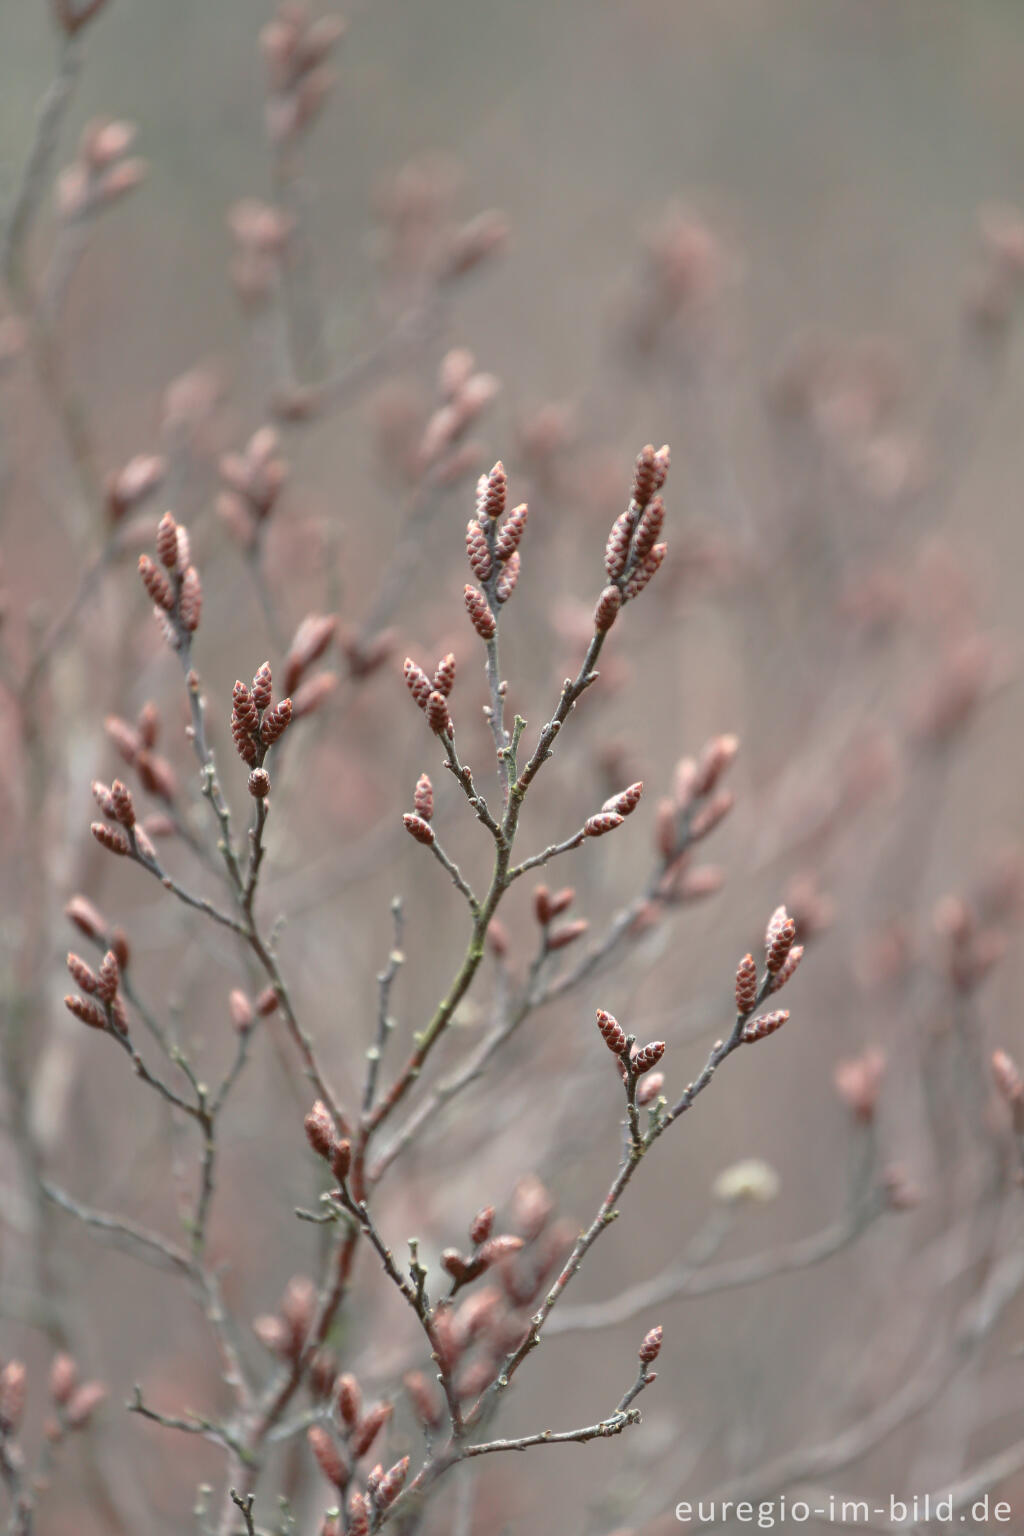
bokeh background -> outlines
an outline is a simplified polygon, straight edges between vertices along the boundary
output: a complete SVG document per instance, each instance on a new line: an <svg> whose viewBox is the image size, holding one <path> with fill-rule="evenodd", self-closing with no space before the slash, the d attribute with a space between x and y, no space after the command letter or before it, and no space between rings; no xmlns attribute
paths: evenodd
<svg viewBox="0 0 1024 1536"><path fill-rule="evenodd" d="M455 890L399 824L421 770L434 776L446 846L482 882L488 854L401 682L401 659L456 652L459 749L488 774L482 659L462 609L463 533L477 474L500 456L531 511L520 586L502 623L510 701L537 729L581 651L608 533L642 443L671 443L666 567L614 630L607 663L531 797L522 851L567 835L614 790L641 776L647 794L628 826L556 867L596 939L652 876L657 805L679 760L722 731L738 735L734 810L692 858L724 876L707 900L655 904L602 971L533 1016L382 1185L379 1217L397 1251L414 1234L434 1260L488 1201L512 1222L517 1181L538 1175L571 1233L591 1218L619 1156L618 1083L592 1023L596 1005L667 1047L667 1093L680 1092L731 1020L733 969L785 899L807 944L785 1031L729 1062L696 1110L658 1144L565 1306L603 1302L697 1253L709 1295L674 1295L604 1331L556 1331L523 1372L500 1429L572 1428L607 1414L631 1379L642 1332L661 1321L667 1337L641 1429L613 1441L490 1461L475 1481L440 1493L423 1531L668 1532L674 1505L742 1482L755 1495L814 1487L875 1501L952 1486L1003 1455L981 1484L1024 1506L1019 1201L1010 1108L990 1087L991 1051L1021 1052L1018 988L1022 358L1015 307L1024 272L1024 16L1014 4L897 0L715 0L356 6L332 61L334 88L287 154L268 143L263 3L110 3L81 36L81 67L24 255L31 286L4 290L0 384L6 711L3 728L4 978L8 1012L0 1356L29 1363L28 1447L39 1441L52 1349L68 1345L111 1394L85 1444L70 1445L37 1516L40 1532L191 1529L197 1485L223 1477L215 1449L122 1412L134 1382L166 1413L216 1413L224 1398L201 1315L179 1281L111 1250L35 1193L40 1169L80 1200L173 1233L196 1150L114 1050L63 1013L66 901L82 890L129 933L135 985L214 1077L232 1051L228 991L257 985L229 943L91 843L89 781L122 771L103 721L156 701L184 815L202 828L177 673L131 571L166 503L189 525L206 597L197 651L225 784L240 821L248 798L227 732L231 682L282 650L305 612L339 613L338 689L291 744L276 788L262 909L328 1071L351 1096L361 1081L396 894L404 899L406 960L392 997L400 1040L422 1025L461 957L467 918ZM309 1091L271 1019L227 1114L210 1248L255 1368L271 1369L248 1325L318 1262L318 1230L295 1220L322 1184L301 1132ZM13 196L60 47L42 0L11 0L0 15L0 178ZM136 189L72 230L50 186L98 115L133 122L147 174ZM392 1392L419 1346L366 1254L349 1316L332 1343L373 1393ZM223 510L218 463L273 418L290 471L254 569ZM124 525L27 706L18 684L107 536L95 487L137 453L165 455L168 480ZM438 402L438 365L460 347L501 387L471 428L461 466L416 470L412 448ZM264 290L240 292L236 205L246 197L288 207L296 232ZM261 1486L267 1530L285 1491L301 1530L316 1531L331 1494L300 1437ZM503 210L508 240L434 300L437 251L482 208ZM873 1046L887 1059L876 1118L867 1126L834 1089L835 1068ZM490 960L440 1062L449 1069L488 1029L505 971ZM524 978L537 934L526 880L503 908L512 981ZM359 387L322 402L316 386L382 345L411 308L418 324ZM715 1177L751 1157L778 1175L777 1197L724 1202ZM45 318L59 385L41 367L32 328L69 250L75 256ZM762 1255L764 1279L726 1289L732 1266ZM860 1169L866 1190L866 1219L849 1223L848 1188ZM419 1444L407 1410L391 1430L395 1456ZM168 839L160 856L191 879L189 852Z"/></svg>

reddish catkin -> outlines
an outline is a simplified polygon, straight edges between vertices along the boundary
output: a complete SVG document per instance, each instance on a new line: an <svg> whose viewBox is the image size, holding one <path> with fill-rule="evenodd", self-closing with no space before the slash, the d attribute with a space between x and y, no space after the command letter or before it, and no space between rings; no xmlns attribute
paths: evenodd
<svg viewBox="0 0 1024 1536"><path fill-rule="evenodd" d="M663 1337L663 1329L660 1324L648 1331L643 1340L639 1350L639 1359L642 1364L649 1365L657 1359L661 1348Z"/></svg>
<svg viewBox="0 0 1024 1536"><path fill-rule="evenodd" d="M799 965L804 953L804 947L800 945L793 945L780 968L773 978L769 991L774 993L780 990L792 977Z"/></svg>
<svg viewBox="0 0 1024 1536"><path fill-rule="evenodd" d="M758 990L757 967L752 955L748 953L740 962L737 968L735 980L735 997L737 1014L748 1014L754 1006Z"/></svg>
<svg viewBox="0 0 1024 1536"><path fill-rule="evenodd" d="M96 995L106 1004L112 1004L117 993L119 982L119 966L113 950L108 950L104 956L97 977Z"/></svg>
<svg viewBox="0 0 1024 1536"><path fill-rule="evenodd" d="M593 620L595 631L599 633L606 633L614 623L622 604L622 595L620 589L614 585L609 585L603 589L596 606Z"/></svg>
<svg viewBox="0 0 1024 1536"><path fill-rule="evenodd" d="M491 1233L496 1209L492 1206L486 1206L477 1213L469 1227L469 1236L474 1246L478 1246L487 1240Z"/></svg>
<svg viewBox="0 0 1024 1536"><path fill-rule="evenodd" d="M751 1021L745 1028L743 1032L744 1041L751 1043L766 1037L781 1028L789 1019L789 1011L780 1009L760 1016Z"/></svg>
<svg viewBox="0 0 1024 1536"><path fill-rule="evenodd" d="M90 1027L102 1030L107 1027L107 1019L104 1009L97 1003L91 999L85 999L69 994L64 997L64 1003L67 1009L83 1023Z"/></svg>
<svg viewBox="0 0 1024 1536"><path fill-rule="evenodd" d="M439 692L447 698L451 694L456 674L456 659L453 653L449 652L439 661L434 673L433 684L433 690Z"/></svg>
<svg viewBox="0 0 1024 1536"><path fill-rule="evenodd" d="M734 759L739 749L739 740L735 735L723 734L712 738L705 746L695 767L692 785L692 795L701 798L715 788L719 780Z"/></svg>
<svg viewBox="0 0 1024 1536"><path fill-rule="evenodd" d="M110 787L98 780L94 780L91 784L91 793L103 815L115 820L115 809Z"/></svg>
<svg viewBox="0 0 1024 1536"><path fill-rule="evenodd" d="M256 1012L261 1017L266 1017L274 1013L279 1006L280 1000L276 989L272 986L268 986L260 992L256 1000Z"/></svg>
<svg viewBox="0 0 1024 1536"><path fill-rule="evenodd" d="M236 680L233 690L231 729L236 748L243 760L251 766L255 765L258 754L255 739L259 726L258 713L249 689L241 680Z"/></svg>
<svg viewBox="0 0 1024 1536"><path fill-rule="evenodd" d="M134 764L142 744L139 732L126 721L117 716L112 715L105 718L104 725L105 731L124 761L129 764Z"/></svg>
<svg viewBox="0 0 1024 1536"><path fill-rule="evenodd" d="M359 1422L362 1403L362 1395L357 1378L350 1372L340 1374L334 1387L339 1418L346 1429L351 1431Z"/></svg>
<svg viewBox="0 0 1024 1536"><path fill-rule="evenodd" d="M292 720L297 720L312 714L322 707L338 686L338 676L332 672L322 672L299 685L293 698Z"/></svg>
<svg viewBox="0 0 1024 1536"><path fill-rule="evenodd" d="M659 484L657 456L653 444L647 444L642 448L635 461L632 491L633 499L639 508L644 509Z"/></svg>
<svg viewBox="0 0 1024 1536"><path fill-rule="evenodd" d="M126 785L120 780L114 780L110 792L110 799L113 817L127 828L133 827L136 819L134 806L131 794Z"/></svg>
<svg viewBox="0 0 1024 1536"><path fill-rule="evenodd" d="M338 622L336 616L330 615L309 614L301 622L293 638L285 661L284 690L286 694L292 693L308 668L326 652L336 632Z"/></svg>
<svg viewBox="0 0 1024 1536"><path fill-rule="evenodd" d="M369 1409L352 1437L352 1453L358 1459L368 1452L380 1431L392 1416L393 1408L390 1402L380 1401Z"/></svg>
<svg viewBox="0 0 1024 1536"><path fill-rule="evenodd" d="M639 1106L643 1107L651 1103L660 1095L664 1085L664 1075L658 1071L647 1075L642 1083L637 1086L636 1101Z"/></svg>
<svg viewBox="0 0 1024 1536"><path fill-rule="evenodd" d="M537 922L543 926L549 922L552 916L550 892L547 886L542 884L535 889L533 897L534 914Z"/></svg>
<svg viewBox="0 0 1024 1536"><path fill-rule="evenodd" d="M336 1142L333 1120L326 1106L321 1100L317 1100L304 1118L304 1128L308 1143L316 1154L329 1161L334 1153Z"/></svg>
<svg viewBox="0 0 1024 1536"><path fill-rule="evenodd" d="M766 967L770 973L777 973L784 963L795 940L796 928L795 922L788 916L784 907L779 907L773 914L766 931Z"/></svg>
<svg viewBox="0 0 1024 1536"><path fill-rule="evenodd" d="M271 784L269 775L264 768L254 768L249 775L247 783L248 791L253 798L259 800L265 799L270 794Z"/></svg>
<svg viewBox="0 0 1024 1536"><path fill-rule="evenodd" d="M55 1356L51 1365L48 1384L50 1396L55 1404L62 1407L69 1401L76 1388L78 1379L78 1369L75 1361L70 1354L62 1352Z"/></svg>
<svg viewBox="0 0 1024 1536"><path fill-rule="evenodd" d="M136 761L136 767L141 782L146 791L167 801L173 801L177 791L177 783L173 768L165 758L154 752L140 751Z"/></svg>
<svg viewBox="0 0 1024 1536"><path fill-rule="evenodd" d="M177 528L173 515L168 511L163 514L158 525L155 544L157 554L159 559L166 569L173 570L176 564L178 551Z"/></svg>
<svg viewBox="0 0 1024 1536"><path fill-rule="evenodd" d="M479 521L475 517L467 524L466 537L467 556L472 570L478 581L486 582L492 574L492 560L485 533Z"/></svg>
<svg viewBox="0 0 1024 1536"><path fill-rule="evenodd" d="M639 524L634 541L633 552L634 563L639 566L645 561L659 537L663 526L665 513L664 504L660 496L655 496L645 510Z"/></svg>
<svg viewBox="0 0 1024 1536"><path fill-rule="evenodd" d="M407 830L417 841L426 846L432 845L435 839L435 835L433 829L425 819L419 815L411 812L403 813L403 822Z"/></svg>
<svg viewBox="0 0 1024 1536"><path fill-rule="evenodd" d="M331 1160L332 1172L340 1184L344 1184L350 1171L352 1159L351 1142L346 1139L341 1139L336 1145Z"/></svg>
<svg viewBox="0 0 1024 1536"><path fill-rule="evenodd" d="M604 560L606 573L612 582L618 581L625 572L629 558L631 542L636 520L636 512L634 508L628 508L613 523L606 545Z"/></svg>
<svg viewBox="0 0 1024 1536"><path fill-rule="evenodd" d="M169 613L174 608L174 598L171 585L166 575L152 560L149 556L143 553L139 556L138 567L140 576L150 598L157 607Z"/></svg>
<svg viewBox="0 0 1024 1536"><path fill-rule="evenodd" d="M269 747L279 739L289 725L292 714L292 700L286 697L265 711L260 726L260 736L265 745Z"/></svg>
<svg viewBox="0 0 1024 1536"><path fill-rule="evenodd" d="M261 664L253 678L251 693L252 702L256 710L261 713L270 706L272 695L272 673L269 660Z"/></svg>
<svg viewBox="0 0 1024 1536"><path fill-rule="evenodd" d="M391 1467L381 1480L377 1488L376 1501L379 1510L386 1510L397 1498L405 1483L410 1463L410 1457L406 1456Z"/></svg>
<svg viewBox="0 0 1024 1536"><path fill-rule="evenodd" d="M348 1508L349 1519L348 1524L349 1536L369 1536L370 1528L370 1518L366 1499L362 1491L356 1490L350 1496Z"/></svg>
<svg viewBox="0 0 1024 1536"><path fill-rule="evenodd" d="M608 1048L617 1056L622 1054L626 1047L627 1038L625 1033L614 1016L602 1009L597 1009L596 1014L598 1028Z"/></svg>
<svg viewBox="0 0 1024 1536"><path fill-rule="evenodd" d="M439 1397L422 1371L410 1371L403 1379L403 1383L415 1413L421 1424L430 1429L441 1423L442 1411Z"/></svg>
<svg viewBox="0 0 1024 1536"><path fill-rule="evenodd" d="M499 459L486 476L482 476L478 485L478 515L481 519L485 517L495 520L501 517L505 510L507 494L507 475L503 464Z"/></svg>
<svg viewBox="0 0 1024 1536"><path fill-rule="evenodd" d="M665 557L668 547L666 543L657 543L646 555L628 582L626 588L626 597L633 599L640 595L660 567Z"/></svg>
<svg viewBox="0 0 1024 1536"><path fill-rule="evenodd" d="M480 590L467 584L464 591L465 604L470 620L479 636L486 641L492 638L496 631L496 621L485 596Z"/></svg>
<svg viewBox="0 0 1024 1536"><path fill-rule="evenodd" d="M428 775L424 772L418 779L414 793L414 809L416 816L425 822L431 822L434 808L434 795L432 783Z"/></svg>
<svg viewBox="0 0 1024 1536"><path fill-rule="evenodd" d="M691 819L689 830L689 840L693 842L698 841L709 835L731 811L735 803L735 797L732 791L719 788Z"/></svg>
<svg viewBox="0 0 1024 1536"><path fill-rule="evenodd" d="M508 515L497 537L495 551L500 562L505 563L518 550L528 519L528 505L523 503L513 509Z"/></svg>
<svg viewBox="0 0 1024 1536"><path fill-rule="evenodd" d="M66 1407L66 1418L69 1428L74 1430L84 1428L92 1417L96 1410L106 1399L108 1388L100 1381L89 1381L82 1384L73 1394Z"/></svg>
<svg viewBox="0 0 1024 1536"><path fill-rule="evenodd" d="M94 994L98 988L98 979L88 964L73 952L69 952L66 958L67 968L75 983L83 993Z"/></svg>
<svg viewBox="0 0 1024 1536"><path fill-rule="evenodd" d="M593 838L602 836L621 826L625 818L622 814L611 811L602 811L592 816L584 823L583 832L585 836Z"/></svg>
<svg viewBox="0 0 1024 1536"><path fill-rule="evenodd" d="M229 1012L234 1029L240 1034L244 1034L253 1025L253 1011L251 1003L245 993L240 988L230 990L228 1002Z"/></svg>
<svg viewBox="0 0 1024 1536"><path fill-rule="evenodd" d="M495 595L499 603L505 603L511 595L517 583L520 572L521 560L517 550L510 554L501 571L495 584Z"/></svg>
<svg viewBox="0 0 1024 1536"><path fill-rule="evenodd" d="M179 597L179 613L183 627L190 635L198 629L201 616L202 602L202 592L200 578L195 566L189 565L185 571L182 581ZM179 530L179 548L181 530Z"/></svg>
<svg viewBox="0 0 1024 1536"><path fill-rule="evenodd" d="M404 662L403 671L406 683L409 690L420 709L425 710L430 695L433 690L430 680L422 669L411 658L406 657Z"/></svg>
<svg viewBox="0 0 1024 1536"><path fill-rule="evenodd" d="M546 942L547 951L556 951L568 946L580 938L588 931L589 923L586 919L577 919L548 932Z"/></svg>
<svg viewBox="0 0 1024 1536"><path fill-rule="evenodd" d="M636 1075L642 1075L650 1070L660 1061L664 1054L666 1046L664 1041L655 1041L649 1043L635 1053L632 1059L632 1066Z"/></svg>
<svg viewBox="0 0 1024 1536"><path fill-rule="evenodd" d="M337 1488L342 1489L346 1480L345 1464L338 1448L328 1430L323 1425L312 1425L307 1432L307 1438L316 1460L325 1477Z"/></svg>
<svg viewBox="0 0 1024 1536"><path fill-rule="evenodd" d="M452 726L448 706L444 694L435 689L430 694L427 701L426 711L427 721L430 728L435 734L441 736L451 734Z"/></svg>
<svg viewBox="0 0 1024 1536"><path fill-rule="evenodd" d="M91 939L105 942L109 928L109 924L101 912L87 898L80 894L76 894L69 901L64 910L67 917L85 936Z"/></svg>
<svg viewBox="0 0 1024 1536"><path fill-rule="evenodd" d="M479 1265L485 1269L519 1251L524 1247L524 1238L511 1234L501 1234L490 1238L481 1245L477 1258Z"/></svg>
<svg viewBox="0 0 1024 1536"><path fill-rule="evenodd" d="M93 822L90 829L95 839L109 852L123 856L129 854L130 848L128 840L121 828L111 827L104 823Z"/></svg>
<svg viewBox="0 0 1024 1536"><path fill-rule="evenodd" d="M635 810L641 799L644 787L642 781L637 781L606 801L602 807L602 812L609 812L626 818Z"/></svg>

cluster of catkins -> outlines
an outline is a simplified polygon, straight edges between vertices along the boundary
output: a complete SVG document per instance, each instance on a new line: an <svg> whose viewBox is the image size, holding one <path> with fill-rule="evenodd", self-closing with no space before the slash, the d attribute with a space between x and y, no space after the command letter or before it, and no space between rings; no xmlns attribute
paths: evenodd
<svg viewBox="0 0 1024 1536"><path fill-rule="evenodd" d="M326 1409L324 1420L309 1427L307 1438L321 1471L347 1506L349 1536L366 1535L377 1518L397 1497L405 1481L409 1463L404 1457L386 1471L380 1463L361 1475L358 1464L368 1457L393 1414L393 1403L382 1399L364 1408L359 1383L352 1373L339 1373L335 1357L328 1350L318 1350L309 1367L309 1383L314 1399ZM276 1313L255 1318L253 1328L261 1343L277 1357L294 1365L301 1359L316 1318L317 1292L314 1283L306 1276L296 1276L289 1282ZM329 1523L324 1531L338 1529Z"/></svg>
<svg viewBox="0 0 1024 1536"><path fill-rule="evenodd" d="M449 653L438 662L431 679L422 668L409 657L405 659L403 670L406 683L414 700L423 712L432 731L440 737L452 736L454 732L448 701L456 676L456 662L453 654Z"/></svg>
<svg viewBox="0 0 1024 1536"><path fill-rule="evenodd" d="M250 688L239 679L233 686L231 725L232 736L238 755L251 767L248 783L249 791L254 798L262 799L270 792L270 778L262 765L267 751L284 733L292 719L293 707L291 698L287 697L274 704L272 700L272 674L269 662L265 662L257 669Z"/></svg>
<svg viewBox="0 0 1024 1536"><path fill-rule="evenodd" d="M114 949L110 948L105 953L98 971L94 971L82 958L73 952L68 953L66 961L68 970L81 995L68 994L64 1000L69 1011L82 1022L91 1027L102 1030L112 1029L122 1036L127 1036L127 1018L119 991L121 976L121 965Z"/></svg>
<svg viewBox="0 0 1024 1536"><path fill-rule="evenodd" d="M773 1033L788 1021L789 1010L779 1009L751 1019L755 1009L765 997L780 990L793 976L803 956L803 946L795 944L796 923L787 913L785 906L779 906L772 915L767 926L765 938L765 967L759 982L756 962L751 954L745 955L738 964L735 981L735 997L738 1028L742 1027L742 1040L751 1044Z"/></svg>
<svg viewBox="0 0 1024 1536"><path fill-rule="evenodd" d="M157 528L156 547L159 565L144 553L139 556L139 572L146 590L153 602L156 615L170 644L176 648L183 647L198 627L201 615L202 595L200 580L196 567L191 563L188 533L184 526L177 524L172 514L166 511Z"/></svg>
<svg viewBox="0 0 1024 1536"><path fill-rule="evenodd" d="M48 1389L51 1409L42 1426L45 1437L51 1449L60 1444L68 1434L85 1428L108 1393L103 1383L95 1380L81 1382L76 1361L68 1353L59 1353L53 1359L49 1374ZM0 1439L6 1464L17 1473L24 1465L24 1454L16 1440L23 1421L27 1395L28 1373L23 1362L11 1359L0 1370Z"/></svg>
<svg viewBox="0 0 1024 1536"><path fill-rule="evenodd" d="M667 551L667 545L659 540L666 512L659 493L665 482L670 464L670 453L667 444L657 451L649 443L641 451L635 464L632 496L629 504L613 525L607 541L604 560L608 583L599 597L594 617L595 631L603 634L611 628L623 603L638 596L642 592L661 565Z"/></svg>
<svg viewBox="0 0 1024 1536"><path fill-rule="evenodd" d="M467 525L466 544L469 563L481 586L465 585L465 604L473 627L485 642L492 639L496 631L495 610L507 601L516 586L520 569L519 546L528 520L528 507L524 502L506 513L508 482L503 464L499 460L489 473L480 477L477 487L476 514Z"/></svg>

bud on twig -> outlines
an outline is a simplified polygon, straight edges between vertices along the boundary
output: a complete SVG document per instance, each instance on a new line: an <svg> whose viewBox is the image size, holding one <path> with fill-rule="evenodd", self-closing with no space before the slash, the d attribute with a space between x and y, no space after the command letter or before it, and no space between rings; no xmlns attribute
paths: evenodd
<svg viewBox="0 0 1024 1536"><path fill-rule="evenodd" d="M735 980L735 997L737 1014L748 1014L755 1004L758 990L757 975L757 968L752 955L746 954L738 965Z"/></svg>
<svg viewBox="0 0 1024 1536"><path fill-rule="evenodd" d="M450 735L452 730L451 720L445 695L435 689L429 695L426 707L427 722L433 732L438 736Z"/></svg>
<svg viewBox="0 0 1024 1536"><path fill-rule="evenodd" d="M392 1416L393 1409L391 1403L382 1401L370 1408L352 1438L351 1446L354 1457L358 1459L367 1453L380 1431Z"/></svg>
<svg viewBox="0 0 1024 1536"><path fill-rule="evenodd" d="M496 621L484 594L478 588L469 585L465 586L465 604L472 624L480 637L485 641L493 638L496 631Z"/></svg>
<svg viewBox="0 0 1024 1536"><path fill-rule="evenodd" d="M622 595L618 586L610 585L603 589L596 606L593 621L595 631L600 634L606 633L612 626L622 605Z"/></svg>
<svg viewBox="0 0 1024 1536"><path fill-rule="evenodd" d="M590 817L584 824L583 831L586 837L600 837L620 826L625 819L624 815L610 811L602 811Z"/></svg>
<svg viewBox="0 0 1024 1536"><path fill-rule="evenodd" d="M626 1048L627 1038L614 1016L599 1008L596 1014L598 1027L603 1039L608 1047L615 1055L620 1056Z"/></svg>
<svg viewBox="0 0 1024 1536"><path fill-rule="evenodd" d="M663 1341L663 1329L661 1325L657 1325L645 1335L639 1350L639 1360L645 1366L651 1364L657 1359Z"/></svg>
<svg viewBox="0 0 1024 1536"><path fill-rule="evenodd" d="M634 1053L632 1060L632 1065L634 1073L639 1076L647 1072L659 1062L664 1054L666 1047L665 1043L660 1041L653 1041Z"/></svg>
<svg viewBox="0 0 1024 1536"><path fill-rule="evenodd" d="M107 1027L107 1017L100 1005L90 999L85 999L68 994L64 998L65 1005L70 1012L82 1022L92 1028L103 1030Z"/></svg>
<svg viewBox="0 0 1024 1536"><path fill-rule="evenodd" d="M639 781L632 784L616 795L608 799L601 808L604 813L612 813L624 818L632 813L636 808L642 796L644 785Z"/></svg>
<svg viewBox="0 0 1024 1536"><path fill-rule="evenodd" d="M425 819L416 814L408 812L403 814L403 822L408 832L419 842L426 846L432 845L435 839L435 835L433 829Z"/></svg>
<svg viewBox="0 0 1024 1536"><path fill-rule="evenodd" d="M292 712L292 702L290 698L285 698L264 712L260 725L260 736L265 745L269 747L278 740L290 723Z"/></svg>
<svg viewBox="0 0 1024 1536"><path fill-rule="evenodd" d="M432 688L431 683L425 672L410 658L406 657L403 669L406 683L415 701L421 709L425 710Z"/></svg>
<svg viewBox="0 0 1024 1536"><path fill-rule="evenodd" d="M777 1010L767 1014L759 1016L748 1024L743 1031L743 1040L748 1043L752 1043L773 1033L788 1021L790 1015L788 1010Z"/></svg>
<svg viewBox="0 0 1024 1536"><path fill-rule="evenodd" d="M316 1424L307 1429L307 1438L316 1460L325 1477L339 1490L343 1488L347 1479L344 1461L338 1448L329 1432L324 1426Z"/></svg>
<svg viewBox="0 0 1024 1536"><path fill-rule="evenodd" d="M119 828L110 827L104 823L94 822L90 828L93 836L107 851L120 856L129 855L130 847L127 837Z"/></svg>
<svg viewBox="0 0 1024 1536"><path fill-rule="evenodd" d="M268 772L262 768L255 768L250 772L247 783L248 791L253 798L259 800L265 799L270 794L271 784Z"/></svg>
<svg viewBox="0 0 1024 1536"><path fill-rule="evenodd" d="M766 968L772 975L780 971L794 943L796 931L796 924L788 915L784 906L780 906L772 915L766 931Z"/></svg>
<svg viewBox="0 0 1024 1536"><path fill-rule="evenodd" d="M548 950L553 952L570 945L585 934L589 927L589 922L584 919L576 919L548 932L546 940L546 946Z"/></svg>
<svg viewBox="0 0 1024 1536"><path fill-rule="evenodd" d="M489 1238L492 1228L496 1209L492 1206L486 1206L479 1211L471 1223L469 1230L470 1239L474 1246L478 1246Z"/></svg>
<svg viewBox="0 0 1024 1536"><path fill-rule="evenodd" d="M334 1122L325 1104L318 1099L305 1117L304 1126L307 1139L313 1151L328 1162L334 1154L336 1143Z"/></svg>
<svg viewBox="0 0 1024 1536"><path fill-rule="evenodd" d="M414 809L417 816L425 822L429 822L432 818L434 806L433 786L429 776L425 773L420 775L414 793Z"/></svg>

